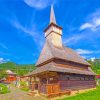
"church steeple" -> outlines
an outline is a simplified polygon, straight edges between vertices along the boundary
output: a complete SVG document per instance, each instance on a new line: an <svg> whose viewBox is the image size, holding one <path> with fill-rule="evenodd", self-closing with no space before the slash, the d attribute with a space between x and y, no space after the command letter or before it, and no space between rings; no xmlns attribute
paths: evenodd
<svg viewBox="0 0 100 100"><path fill-rule="evenodd" d="M62 47L62 28L56 24L56 20L54 12L53 5L51 5L51 9L50 18L50 23L46 29L44 30L45 34L45 37L47 41L48 41L53 45L57 47Z"/></svg>
<svg viewBox="0 0 100 100"><path fill-rule="evenodd" d="M51 23L56 24L56 20L54 11L53 6L54 5L51 5L51 9L50 18L50 25Z"/></svg>

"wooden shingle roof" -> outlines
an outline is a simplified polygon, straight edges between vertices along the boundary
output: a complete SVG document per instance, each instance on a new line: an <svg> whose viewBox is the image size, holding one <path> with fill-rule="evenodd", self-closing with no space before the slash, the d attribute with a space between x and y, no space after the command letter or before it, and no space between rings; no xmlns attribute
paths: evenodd
<svg viewBox="0 0 100 100"><path fill-rule="evenodd" d="M52 62L50 63L49 63L41 67L39 67L29 74L29 76L30 76L44 72L50 71L55 72L62 72L71 73L78 74L91 75L95 75L95 73L91 70L82 70L69 68L66 67L66 68L58 66L57 66Z"/></svg>
<svg viewBox="0 0 100 100"><path fill-rule="evenodd" d="M39 58L36 64L36 66L37 66L49 60L50 59L54 58L58 58L64 60L75 62L80 64L89 65L91 65L86 61L78 54L73 50L67 47L63 46L59 48L53 45L51 44L53 43L51 43L46 40L45 44L43 48Z"/></svg>

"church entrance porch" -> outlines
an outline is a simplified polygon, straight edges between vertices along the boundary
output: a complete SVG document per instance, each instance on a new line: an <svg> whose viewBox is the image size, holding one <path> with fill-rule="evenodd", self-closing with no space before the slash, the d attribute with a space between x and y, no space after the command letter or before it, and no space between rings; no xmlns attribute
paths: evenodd
<svg viewBox="0 0 100 100"><path fill-rule="evenodd" d="M42 72L44 73L40 73L36 75L32 76L34 77L30 77L31 79L31 83L32 81L31 88L32 86L31 90L34 91L38 90L38 94L43 95L47 97L51 96L52 95L57 95L58 97L60 90L60 84L58 82L59 76L58 78L58 73L56 72Z"/></svg>

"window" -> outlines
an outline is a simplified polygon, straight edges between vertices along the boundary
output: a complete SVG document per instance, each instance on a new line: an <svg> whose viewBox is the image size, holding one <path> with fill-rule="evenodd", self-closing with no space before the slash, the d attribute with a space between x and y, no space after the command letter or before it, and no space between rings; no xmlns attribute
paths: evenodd
<svg viewBox="0 0 100 100"><path fill-rule="evenodd" d="M46 84L47 83L47 79L45 78L44 78L41 80L43 84Z"/></svg>
<svg viewBox="0 0 100 100"><path fill-rule="evenodd" d="M52 78L48 79L51 81L54 79Z"/></svg>
<svg viewBox="0 0 100 100"><path fill-rule="evenodd" d="M62 80L69 80L69 75L60 75L59 79Z"/></svg>
<svg viewBox="0 0 100 100"><path fill-rule="evenodd" d="M81 77L80 80L84 80L84 77Z"/></svg>
<svg viewBox="0 0 100 100"><path fill-rule="evenodd" d="M89 78L87 77L85 77L85 80L89 80Z"/></svg>

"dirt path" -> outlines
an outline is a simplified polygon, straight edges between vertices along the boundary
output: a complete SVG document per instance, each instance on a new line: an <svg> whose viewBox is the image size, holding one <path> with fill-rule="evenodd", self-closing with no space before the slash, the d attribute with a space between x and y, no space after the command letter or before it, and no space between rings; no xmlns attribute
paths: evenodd
<svg viewBox="0 0 100 100"><path fill-rule="evenodd" d="M47 100L47 99L40 96L34 96L36 97L29 96L28 97L27 92L25 92L17 88L11 87L11 92L6 94L0 94L0 100Z"/></svg>

